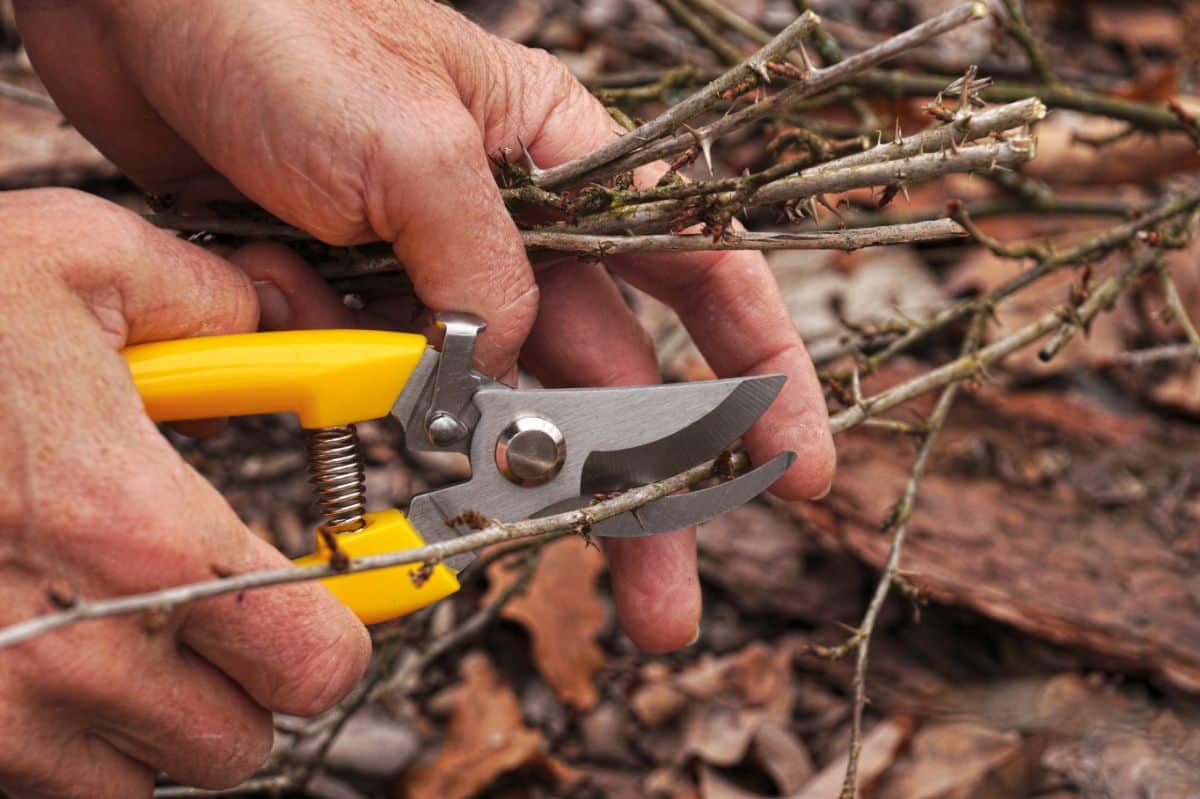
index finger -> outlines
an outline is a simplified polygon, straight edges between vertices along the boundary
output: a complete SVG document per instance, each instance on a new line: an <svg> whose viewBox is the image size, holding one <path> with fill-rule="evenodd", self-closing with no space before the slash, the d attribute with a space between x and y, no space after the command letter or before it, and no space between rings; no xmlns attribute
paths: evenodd
<svg viewBox="0 0 1200 799"><path fill-rule="evenodd" d="M776 373L783 373L789 378L778 398L743 438L752 459L758 463L785 449L799 454L795 464L771 490L786 499L820 498L828 491L834 475L836 457L822 391L815 370L783 302L775 280L761 252L727 251L622 255L607 260L612 269L631 284L666 302L676 311L711 367L720 378Z"/></svg>

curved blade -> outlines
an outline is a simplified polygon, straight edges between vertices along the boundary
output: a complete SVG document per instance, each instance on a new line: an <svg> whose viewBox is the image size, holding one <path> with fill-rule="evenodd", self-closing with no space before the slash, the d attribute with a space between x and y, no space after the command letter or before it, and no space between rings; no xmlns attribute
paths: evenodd
<svg viewBox="0 0 1200 799"><path fill-rule="evenodd" d="M796 455L792 452L783 452L764 464L735 479L701 490L667 496L650 503L637 510L596 523L592 529L592 534L607 537L642 537L684 528L707 521L749 501L772 485L794 462Z"/></svg>
<svg viewBox="0 0 1200 799"><path fill-rule="evenodd" d="M664 479L696 464L713 458L729 446L751 426L772 403L787 380L781 373L708 383L677 384L696 390L701 387L732 383L736 385L721 402L691 423L658 439L627 448L603 450L593 449L586 458L580 480L580 493L593 493L619 490ZM690 408L677 402L665 405L665 409L676 420L687 417ZM697 395L695 407L702 409L711 398ZM660 430L671 429L659 420Z"/></svg>

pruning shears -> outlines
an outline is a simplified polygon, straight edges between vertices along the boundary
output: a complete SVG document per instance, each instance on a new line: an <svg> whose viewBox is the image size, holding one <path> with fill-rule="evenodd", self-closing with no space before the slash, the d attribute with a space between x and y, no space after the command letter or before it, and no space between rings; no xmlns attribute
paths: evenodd
<svg viewBox="0 0 1200 799"><path fill-rule="evenodd" d="M436 317L445 334L440 352L417 334L356 330L286 331L195 338L131 346L123 352L150 418L159 422L265 413L295 413L306 432L311 477L323 517L315 553L295 561L303 566L332 559L401 551L462 535L472 514L509 521L584 507L598 495L664 479L719 455L769 407L785 382L783 374L643 387L518 390L472 370L475 342L485 323L470 314L451 312ZM463 453L470 459L471 475L467 481L417 495L407 509L365 514L365 476L354 423L390 415L400 422L410 450ZM663 497L633 511L594 524L591 534L612 537L648 536L704 522L754 498L779 478L796 457L785 451L739 477L705 488ZM408 614L454 593L460 587L455 573L474 557L466 552L428 569L419 563L329 577L322 583L368 624Z"/></svg>

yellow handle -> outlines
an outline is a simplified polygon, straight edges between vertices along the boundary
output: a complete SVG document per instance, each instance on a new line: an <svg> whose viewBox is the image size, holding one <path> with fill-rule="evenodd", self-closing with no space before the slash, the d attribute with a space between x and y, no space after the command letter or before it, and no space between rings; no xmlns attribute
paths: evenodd
<svg viewBox="0 0 1200 799"><path fill-rule="evenodd" d="M386 416L425 350L426 340L420 335L360 330L324 330L275 332L196 338L132 346L123 352L150 418L162 421L268 413L295 413L305 429L342 425ZM440 563L426 576L417 563L329 578L321 582L366 623L375 623L410 613L459 590L455 573ZM422 547L424 541L401 512L394 510L366 515L367 526L358 532L337 535L338 550L350 558ZM295 561L301 566L328 562L331 552L319 539L317 553Z"/></svg>
<svg viewBox="0 0 1200 799"><path fill-rule="evenodd" d="M413 334L358 330L306 330L205 337L136 345L123 351L151 419L165 421L269 413L295 413L305 429L341 425L386 416L426 348L425 337Z"/></svg>
<svg viewBox="0 0 1200 799"><path fill-rule="evenodd" d="M383 569L327 578L321 582L366 624L381 622L411 613L454 593L460 588L457 578L448 567L438 563L428 574L421 574L422 563L413 563ZM363 530L336 535L339 551L349 558L400 551L425 545L423 539L398 509L366 514L367 525ZM329 562L330 551L319 536L317 553L293 561L300 567Z"/></svg>

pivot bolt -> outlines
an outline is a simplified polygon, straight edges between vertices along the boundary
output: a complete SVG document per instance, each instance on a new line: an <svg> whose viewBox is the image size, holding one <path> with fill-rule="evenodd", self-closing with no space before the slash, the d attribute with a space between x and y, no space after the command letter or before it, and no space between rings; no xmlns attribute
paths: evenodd
<svg viewBox="0 0 1200 799"><path fill-rule="evenodd" d="M506 427L497 439L495 453L496 465L507 480L519 486L530 487L541 485L550 481L559 473L565 460L565 440L560 430L548 420L535 416L524 416L515 420Z"/></svg>

